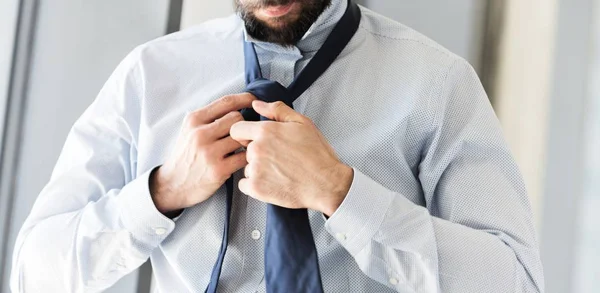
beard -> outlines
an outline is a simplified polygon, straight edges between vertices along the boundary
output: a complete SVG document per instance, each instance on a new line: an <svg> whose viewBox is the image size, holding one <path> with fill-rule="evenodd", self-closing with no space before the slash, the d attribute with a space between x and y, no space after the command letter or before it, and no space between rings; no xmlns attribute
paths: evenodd
<svg viewBox="0 0 600 293"><path fill-rule="evenodd" d="M286 5L291 3L295 0L260 0L255 3L249 3L243 4L238 0L234 0L236 10L239 14L244 22L247 33L254 38L260 41L268 42L278 44L287 47L293 46L298 43L325 9L331 4L331 0L297 0L302 6L298 15L286 15L273 19L271 24L257 18L253 11L260 8L264 7L280 5Z"/></svg>

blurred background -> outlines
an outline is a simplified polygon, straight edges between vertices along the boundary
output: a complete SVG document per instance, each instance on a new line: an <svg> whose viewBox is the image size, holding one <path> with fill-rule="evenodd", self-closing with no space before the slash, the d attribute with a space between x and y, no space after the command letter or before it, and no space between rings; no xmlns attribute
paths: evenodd
<svg viewBox="0 0 600 293"><path fill-rule="evenodd" d="M544 266L547 292L600 292L600 16L600 0L455 0L451 1L366 0L359 3L420 31L468 60L477 70L500 120L527 184L534 210ZM71 125L90 103L119 61L138 44L233 12L232 0L128 0L78 1L0 0L0 293L7 293L14 240L37 195L48 180ZM147 263L137 272L125 278L107 292L146 293L151 289L151 271Z"/></svg>

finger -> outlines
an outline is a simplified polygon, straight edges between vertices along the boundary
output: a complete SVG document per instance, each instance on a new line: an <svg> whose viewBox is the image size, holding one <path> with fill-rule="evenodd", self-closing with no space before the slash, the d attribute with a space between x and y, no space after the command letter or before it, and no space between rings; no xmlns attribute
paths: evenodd
<svg viewBox="0 0 600 293"><path fill-rule="evenodd" d="M245 166L244 171L244 177L247 178L254 177L258 177L258 173L257 175L256 170L255 164L250 164L250 162ZM246 161L249 161L248 158L249 157L246 157Z"/></svg>
<svg viewBox="0 0 600 293"><path fill-rule="evenodd" d="M251 141L249 140L239 140L241 141L237 141L244 147L248 147L248 145L249 145Z"/></svg>
<svg viewBox="0 0 600 293"><path fill-rule="evenodd" d="M251 106L252 101L256 99L254 95L247 93L237 94L229 95L222 97L214 101L208 105L191 113L194 118L194 122L198 125L210 123L230 112L240 110Z"/></svg>
<svg viewBox="0 0 600 293"><path fill-rule="evenodd" d="M250 141L255 140L262 130L261 128L265 126L260 124L263 124L267 122L264 122L240 121L236 123L231 126L229 134L232 138L239 142Z"/></svg>
<svg viewBox="0 0 600 293"><path fill-rule="evenodd" d="M232 174L236 172L244 167L248 164L246 160L246 153L244 152L241 152L234 154L224 159L223 164L224 171L228 173L228 174Z"/></svg>
<svg viewBox="0 0 600 293"><path fill-rule="evenodd" d="M280 101L272 103L268 103L258 100L252 101L252 106L257 113L267 118L280 122L296 122L301 123L305 121L305 117L292 109L284 103Z"/></svg>
<svg viewBox="0 0 600 293"><path fill-rule="evenodd" d="M239 180L238 185L239 190L243 193L249 196L254 197L254 193L255 194L251 188L250 184L250 180L246 178L243 178Z"/></svg>
<svg viewBox="0 0 600 293"><path fill-rule="evenodd" d="M243 147L239 142L228 136L226 137L216 141L213 145L213 146L218 152L223 154L223 156L226 156L231 153Z"/></svg>
<svg viewBox="0 0 600 293"><path fill-rule="evenodd" d="M231 111L221 118L211 123L209 127L211 128L210 132L213 139L219 139L228 136L231 126L237 122L243 121L244 119L242 115L239 111Z"/></svg>

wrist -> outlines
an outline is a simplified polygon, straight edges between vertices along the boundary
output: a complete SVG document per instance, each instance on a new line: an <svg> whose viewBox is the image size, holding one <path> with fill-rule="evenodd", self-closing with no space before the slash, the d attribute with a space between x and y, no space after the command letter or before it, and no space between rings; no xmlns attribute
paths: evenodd
<svg viewBox="0 0 600 293"><path fill-rule="evenodd" d="M351 167L341 163L334 173L334 179L330 182L334 182L332 189L329 194L321 212L329 217L332 216L342 203L346 197L350 189L353 179L354 171Z"/></svg>
<svg viewBox="0 0 600 293"><path fill-rule="evenodd" d="M183 209L183 205L178 205L175 199L173 189L168 182L167 178L164 173L164 170L161 170L163 166L159 166L152 171L149 178L149 183L150 193L155 206L159 212L166 216L171 217L175 217L180 214Z"/></svg>

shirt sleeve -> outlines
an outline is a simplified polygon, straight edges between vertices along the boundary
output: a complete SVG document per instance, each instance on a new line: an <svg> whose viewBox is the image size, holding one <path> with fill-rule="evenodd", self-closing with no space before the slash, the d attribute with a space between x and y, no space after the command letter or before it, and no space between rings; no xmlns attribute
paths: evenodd
<svg viewBox="0 0 600 293"><path fill-rule="evenodd" d="M175 223L163 215L156 209L150 196L148 182L150 171L136 175L136 154L135 141L140 113L140 84L137 78L137 49L123 61L109 79L94 102L76 122L70 132L50 180L38 197L30 214L19 233L14 250L11 283L12 292L100 292L137 268L146 261L151 253L174 229Z"/></svg>
<svg viewBox="0 0 600 293"><path fill-rule="evenodd" d="M342 204L326 223L326 228L355 259L362 271L371 278L399 292L543 292L543 277L529 201L519 172L501 133L500 126L474 70L464 60L458 60L449 70L440 101L433 101L430 105L436 105L434 127L419 167L419 177L426 203L425 207L414 204L402 194L388 189L356 169L350 190Z"/></svg>

